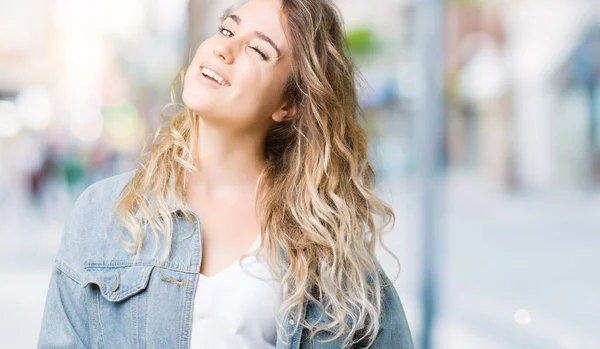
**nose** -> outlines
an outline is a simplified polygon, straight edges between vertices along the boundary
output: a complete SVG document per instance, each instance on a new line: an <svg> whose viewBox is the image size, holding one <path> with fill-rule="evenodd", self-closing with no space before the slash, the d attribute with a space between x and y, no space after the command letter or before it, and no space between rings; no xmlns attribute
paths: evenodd
<svg viewBox="0 0 600 349"><path fill-rule="evenodd" d="M224 42L219 43L215 45L213 51L216 57L220 58L224 63L229 64L233 63L234 59L233 49L232 51L231 43L227 42L232 40L231 39Z"/></svg>

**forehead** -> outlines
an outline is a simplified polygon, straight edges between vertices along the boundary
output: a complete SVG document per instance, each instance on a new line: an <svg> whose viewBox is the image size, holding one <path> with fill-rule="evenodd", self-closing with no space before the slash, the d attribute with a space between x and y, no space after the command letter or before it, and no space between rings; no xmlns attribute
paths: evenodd
<svg viewBox="0 0 600 349"><path fill-rule="evenodd" d="M230 12L241 18L241 24L240 28L245 31L258 31L263 33L273 40L280 48L283 52L287 52L287 39L285 33L285 19L282 10L282 4L280 0L250 0Z"/></svg>

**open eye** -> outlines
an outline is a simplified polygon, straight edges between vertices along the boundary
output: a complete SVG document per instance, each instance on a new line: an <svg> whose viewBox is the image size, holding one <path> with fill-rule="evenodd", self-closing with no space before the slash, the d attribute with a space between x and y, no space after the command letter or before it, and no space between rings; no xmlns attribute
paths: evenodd
<svg viewBox="0 0 600 349"><path fill-rule="evenodd" d="M228 29L225 28L221 26L219 26L218 29L221 35L228 37L229 37L233 36L233 32Z"/></svg>

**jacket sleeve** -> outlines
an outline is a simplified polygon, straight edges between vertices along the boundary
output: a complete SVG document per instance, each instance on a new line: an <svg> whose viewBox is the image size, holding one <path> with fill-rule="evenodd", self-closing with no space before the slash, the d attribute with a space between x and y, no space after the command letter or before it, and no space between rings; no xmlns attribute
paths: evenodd
<svg viewBox="0 0 600 349"><path fill-rule="evenodd" d="M381 268L379 271L382 284L382 310L380 320L381 328L373 344L370 349L414 349L411 333L399 296L394 286Z"/></svg>
<svg viewBox="0 0 600 349"><path fill-rule="evenodd" d="M85 230L86 212L89 208L88 190L85 190L77 199L67 218L61 239L59 250L53 266L46 298L38 340L38 348L90 348L90 319L88 315L90 300L90 287L82 288L83 277L81 265L81 256L82 246L87 242L80 232Z"/></svg>
<svg viewBox="0 0 600 349"><path fill-rule="evenodd" d="M69 275L64 272L61 267L61 261L57 260L52 271L51 277L46 299L41 328L38 341L38 348L42 349L51 348L91 348L90 343L88 321L87 306L88 302L86 292L90 288L82 288L79 282L76 278Z"/></svg>

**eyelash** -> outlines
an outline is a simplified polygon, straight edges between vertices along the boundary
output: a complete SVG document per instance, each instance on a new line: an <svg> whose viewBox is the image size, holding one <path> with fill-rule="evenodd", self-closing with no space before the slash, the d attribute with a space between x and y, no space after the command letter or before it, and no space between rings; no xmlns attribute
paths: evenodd
<svg viewBox="0 0 600 349"><path fill-rule="evenodd" d="M233 36L233 32L221 26L219 26L218 29L219 33L224 36L227 37L231 37ZM261 56L262 60L266 61L270 58L267 55L258 48L253 46L250 46L248 47L254 50ZM226 32L229 34L224 34L224 32Z"/></svg>

